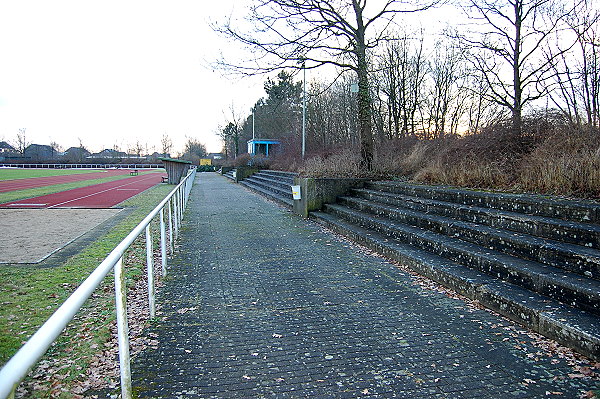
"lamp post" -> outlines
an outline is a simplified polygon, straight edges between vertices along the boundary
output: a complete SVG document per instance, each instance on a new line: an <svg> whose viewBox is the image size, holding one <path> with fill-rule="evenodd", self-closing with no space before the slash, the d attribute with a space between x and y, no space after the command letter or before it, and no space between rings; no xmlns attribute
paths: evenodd
<svg viewBox="0 0 600 399"><path fill-rule="evenodd" d="M306 127L306 74L305 61L303 58L302 62L303 76L303 101L302 124L302 159L306 158L305 157L305 149Z"/></svg>
<svg viewBox="0 0 600 399"><path fill-rule="evenodd" d="M252 110L252 138L254 141L255 137L255 107L253 107Z"/></svg>

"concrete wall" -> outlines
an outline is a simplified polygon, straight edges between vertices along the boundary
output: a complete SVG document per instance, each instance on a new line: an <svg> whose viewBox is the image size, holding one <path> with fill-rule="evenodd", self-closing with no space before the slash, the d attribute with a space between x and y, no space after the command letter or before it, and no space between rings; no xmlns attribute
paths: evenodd
<svg viewBox="0 0 600 399"><path fill-rule="evenodd" d="M322 209L323 205L327 203L335 203L338 197L348 193L351 188L360 188L364 186L366 179L336 178L297 178L294 179L294 184L300 186L301 200L294 200L293 209L294 213L298 214L306 218L309 212Z"/></svg>
<svg viewBox="0 0 600 399"><path fill-rule="evenodd" d="M236 183L241 181L255 173L259 171L259 169L255 167L241 166L236 168L235 175L234 173Z"/></svg>

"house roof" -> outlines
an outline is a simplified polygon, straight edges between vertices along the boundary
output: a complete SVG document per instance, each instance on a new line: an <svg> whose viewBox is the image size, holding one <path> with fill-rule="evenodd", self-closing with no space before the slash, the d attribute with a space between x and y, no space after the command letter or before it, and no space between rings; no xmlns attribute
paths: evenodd
<svg viewBox="0 0 600 399"><path fill-rule="evenodd" d="M11 150L15 151L15 148L8 143L4 141L3 141L1 142L0 143L0 149L4 149Z"/></svg>

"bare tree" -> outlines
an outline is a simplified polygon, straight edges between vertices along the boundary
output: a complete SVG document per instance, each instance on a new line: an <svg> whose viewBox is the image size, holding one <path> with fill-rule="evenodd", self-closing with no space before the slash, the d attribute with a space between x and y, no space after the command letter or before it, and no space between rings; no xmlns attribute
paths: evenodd
<svg viewBox="0 0 600 399"><path fill-rule="evenodd" d="M431 138L438 138L448 134L455 133L464 110L464 96L465 92L464 81L467 75L464 63L465 55L464 49L445 43L437 42L429 63L428 74L430 86L430 94L428 98L428 123L427 136Z"/></svg>
<svg viewBox="0 0 600 399"><path fill-rule="evenodd" d="M170 137L167 133L168 132L164 132L161 138L161 152L164 157L169 156L173 146L172 141Z"/></svg>
<svg viewBox="0 0 600 399"><path fill-rule="evenodd" d="M485 96L490 100L509 110L511 114L512 133L520 136L522 123L522 112L526 105L548 94L548 84L553 64L560 55L572 48L574 42L563 41L561 48L548 58L543 57L542 51L556 32L562 29L561 25L571 10L564 10L553 4L552 0L469 0L468 15L475 23L472 27L472 31L458 36L471 50L471 54L468 58L484 79L489 90Z"/></svg>
<svg viewBox="0 0 600 399"><path fill-rule="evenodd" d="M63 151L62 146L57 142L53 140L50 142L50 146L52 150L52 155L53 157L57 155L59 153Z"/></svg>
<svg viewBox="0 0 600 399"><path fill-rule="evenodd" d="M83 143L83 140L79 137L77 138L79 142L79 148L83 150L87 150Z"/></svg>
<svg viewBox="0 0 600 399"><path fill-rule="evenodd" d="M490 89L485 79L476 71L471 71L466 84L467 91L466 98L464 103L466 116L467 134L476 134L480 132L483 127L488 126L506 117L505 108L500 107L497 103L490 100L489 93Z"/></svg>
<svg viewBox="0 0 600 399"><path fill-rule="evenodd" d="M341 145L356 147L359 143L358 127L358 115L356 98L357 94L351 91L351 83L354 79L346 75L342 75L335 82L328 84L314 80L310 83L308 91L307 114L307 148L322 151Z"/></svg>
<svg viewBox="0 0 600 399"><path fill-rule="evenodd" d="M249 62L240 64L224 63L246 73L252 74L277 70L285 68L315 68L325 65L335 65L343 71L353 70L357 77L359 90L357 97L360 143L362 166L371 170L373 157L372 104L369 82L368 52L387 39L386 31L398 14L418 11L430 8L437 0L420 3L416 0L412 4L405 0L370 1L366 0L255 0L249 14L249 24L255 28L253 32L245 32L228 23L217 30L251 48L256 56Z"/></svg>
<svg viewBox="0 0 600 399"><path fill-rule="evenodd" d="M382 51L379 76L381 81L379 93L387 104L388 137L403 137L416 134L417 124L417 111L422 104L426 71L423 31L416 38L406 33L401 34L394 40L385 44Z"/></svg>
<svg viewBox="0 0 600 399"><path fill-rule="evenodd" d="M227 155L229 155L231 150L234 159L239 155L239 145L241 129L238 125L230 121L220 132L219 134L222 139L223 140Z"/></svg>
<svg viewBox="0 0 600 399"><path fill-rule="evenodd" d="M144 152L145 146L140 140L141 139L137 138L136 141L129 146L128 151L130 154L135 155L140 158L143 152Z"/></svg>
<svg viewBox="0 0 600 399"><path fill-rule="evenodd" d="M31 143L27 138L26 133L26 128L19 128L17 135L16 142L16 149L19 153L24 154L25 150Z"/></svg>
<svg viewBox="0 0 600 399"><path fill-rule="evenodd" d="M191 161L196 164L198 164L200 159L207 155L206 148L203 144L196 139L190 137L186 137L186 141L184 147L184 151L182 155L183 159Z"/></svg>
<svg viewBox="0 0 600 399"><path fill-rule="evenodd" d="M555 106L573 123L580 125L584 123L596 127L600 125L600 28L598 24L600 20L600 10L590 3L584 1L578 4L576 10L567 19L567 23L571 31L576 37L577 43L572 52L566 53L560 53L557 62L553 64L554 79L556 83L556 90L551 93L551 98ZM547 59L555 56L553 49L549 48L546 55ZM563 37L557 37L557 41L561 41Z"/></svg>
<svg viewBox="0 0 600 399"><path fill-rule="evenodd" d="M240 112L236 109L233 103L229 106L229 115L224 115L226 122L225 127L219 129L219 135L223 141L227 157L232 153L235 159L240 153L240 141L242 138L242 121L243 119ZM251 115L247 118L252 118L255 116Z"/></svg>

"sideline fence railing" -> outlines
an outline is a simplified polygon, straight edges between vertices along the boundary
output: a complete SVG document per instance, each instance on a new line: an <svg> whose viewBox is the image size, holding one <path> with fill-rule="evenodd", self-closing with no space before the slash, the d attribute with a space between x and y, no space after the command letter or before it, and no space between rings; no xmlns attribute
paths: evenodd
<svg viewBox="0 0 600 399"><path fill-rule="evenodd" d="M17 387L77 313L110 271L114 270L119 356L122 398L127 399L132 398L132 389L129 350L129 340L126 305L126 290L123 269L123 254L140 235L145 231L146 245L150 318L155 317L154 274L152 239L150 229L150 223L158 214L160 219L160 244L162 275L165 276L167 271L167 253L173 253L173 238L177 239L178 232L196 173L196 169L192 169L184 179L153 209L112 251L88 277L3 367L0 371L0 398L14 398ZM165 208L168 214L168 223L165 217ZM167 240L169 243L169 251L167 251ZM167 239L167 222L169 227Z"/></svg>
<svg viewBox="0 0 600 399"><path fill-rule="evenodd" d="M68 164L46 163L0 163L0 168L13 168L46 169L155 169L164 168L164 165L160 164L129 163L125 164L112 163L102 163Z"/></svg>

